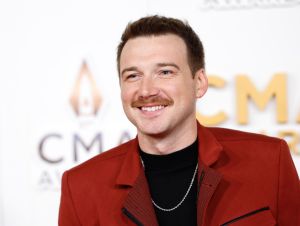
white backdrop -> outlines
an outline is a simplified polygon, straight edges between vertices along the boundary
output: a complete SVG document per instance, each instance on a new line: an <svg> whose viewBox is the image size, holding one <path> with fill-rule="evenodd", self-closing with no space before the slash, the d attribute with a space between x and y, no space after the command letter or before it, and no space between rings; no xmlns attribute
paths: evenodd
<svg viewBox="0 0 300 226"><path fill-rule="evenodd" d="M300 124L295 121L300 114L300 69L299 65L300 55L300 0L294 0L189 0L185 1L175 0L158 1L138 0L121 1L113 0L107 2L92 0L79 1L57 0L48 1L32 0L1 0L0 5L0 172L0 226L52 226L57 224L57 220L60 192L60 178L63 171L101 152L135 136L135 130L122 113L115 60L116 56L116 48L123 30L128 22L149 14L159 14L188 20L202 40L206 51L207 74L218 76L226 81L225 86L220 89L212 88L198 104L198 111L209 116L221 111L226 112L227 120L217 126L228 127L257 132L263 132L276 137L281 131L294 131L294 138L287 138L288 143L295 140L293 158L300 173ZM247 76L258 90L264 90L277 73L286 73L288 118L285 123L276 122L276 104L274 99L270 101L264 110L259 110L255 103L249 102L249 123L241 126L237 121L236 84L237 76L243 74Z"/></svg>

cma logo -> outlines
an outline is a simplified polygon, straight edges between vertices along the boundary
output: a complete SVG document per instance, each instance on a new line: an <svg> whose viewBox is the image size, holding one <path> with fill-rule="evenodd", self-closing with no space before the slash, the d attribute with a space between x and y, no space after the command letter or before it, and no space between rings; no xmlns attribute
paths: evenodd
<svg viewBox="0 0 300 226"><path fill-rule="evenodd" d="M75 162L79 162L104 151L104 132L94 131L89 127L84 126L80 129L80 133L76 133L68 134L56 132L45 134L40 140L38 146L38 152L40 159L50 164L57 164L68 161ZM90 124L87 125L92 125L96 123L97 115L101 109L103 101L93 76L86 62L84 60L70 95L70 102L71 106L79 120L88 117ZM128 131L122 131L116 141L116 146L131 139L130 135Z"/></svg>
<svg viewBox="0 0 300 226"><path fill-rule="evenodd" d="M91 72L88 67L86 62L84 60L83 62L80 71L71 95L70 102L73 108L73 109L77 116L88 116L93 115L95 116L100 108L102 103L102 99L101 96Z"/></svg>
<svg viewBox="0 0 300 226"><path fill-rule="evenodd" d="M38 148L38 152L41 159L46 162L50 164L58 164L66 161L67 160L71 160L71 162L76 163L86 159L80 158L87 155L87 158L91 157L90 155L100 154L103 150L104 143L103 138L103 133L99 132L100 133L96 133L92 139L84 139L76 133L72 135L68 139L71 144L71 148L72 152L67 155L64 151L59 152L58 149L61 150L63 149L66 139L62 134L54 133L48 134L43 137L40 141ZM120 136L118 140L116 145L121 144L131 139L129 132L123 131ZM56 155L53 154L54 148Z"/></svg>

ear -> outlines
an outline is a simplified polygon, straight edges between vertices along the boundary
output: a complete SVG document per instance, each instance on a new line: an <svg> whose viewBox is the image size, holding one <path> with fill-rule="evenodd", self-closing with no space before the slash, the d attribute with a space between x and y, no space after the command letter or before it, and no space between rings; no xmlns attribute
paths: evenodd
<svg viewBox="0 0 300 226"><path fill-rule="evenodd" d="M205 69L201 68L203 69L200 69L196 72L194 77L195 85L196 96L197 98L201 98L206 92L208 88L208 79L206 75Z"/></svg>

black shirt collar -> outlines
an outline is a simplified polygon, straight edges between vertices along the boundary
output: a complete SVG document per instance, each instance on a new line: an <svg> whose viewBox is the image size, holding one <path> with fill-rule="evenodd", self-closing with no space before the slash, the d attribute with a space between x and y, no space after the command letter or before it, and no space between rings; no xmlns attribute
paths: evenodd
<svg viewBox="0 0 300 226"><path fill-rule="evenodd" d="M140 156L143 161L145 168L146 171L151 170L149 171L164 170L173 170L191 166L196 164L198 160L198 139L196 139L192 144L182 149L172 153L164 155L160 155L150 154L143 151L142 151L140 147L139 148Z"/></svg>

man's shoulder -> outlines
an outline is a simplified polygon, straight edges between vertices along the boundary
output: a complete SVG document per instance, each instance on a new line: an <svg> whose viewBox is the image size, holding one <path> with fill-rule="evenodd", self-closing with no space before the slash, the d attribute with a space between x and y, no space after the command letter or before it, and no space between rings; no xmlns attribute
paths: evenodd
<svg viewBox="0 0 300 226"><path fill-rule="evenodd" d="M284 147L288 147L285 141L279 138L269 136L261 134L231 129L225 128L209 127L208 129L213 136L216 140L222 147L223 151L229 156L234 156L239 155L240 158L248 161L250 159L257 159L258 157L261 159L267 159L272 157L274 161L278 161L280 154Z"/></svg>
<svg viewBox="0 0 300 226"><path fill-rule="evenodd" d="M246 143L253 142L262 142L269 143L280 144L283 140L279 138L257 133L249 132L238 130L226 128L216 127L207 127L207 128L216 138L219 142L248 142Z"/></svg>
<svg viewBox="0 0 300 226"><path fill-rule="evenodd" d="M255 167L262 166L263 171L265 164L268 164L270 169L278 167L278 163L280 160L280 156L285 155L289 155L289 151L287 143L282 139L261 134L231 129L223 128L208 128L215 138L218 143L222 146L222 150L224 151L226 158L233 160L231 161L247 162L247 164L255 166Z"/></svg>

